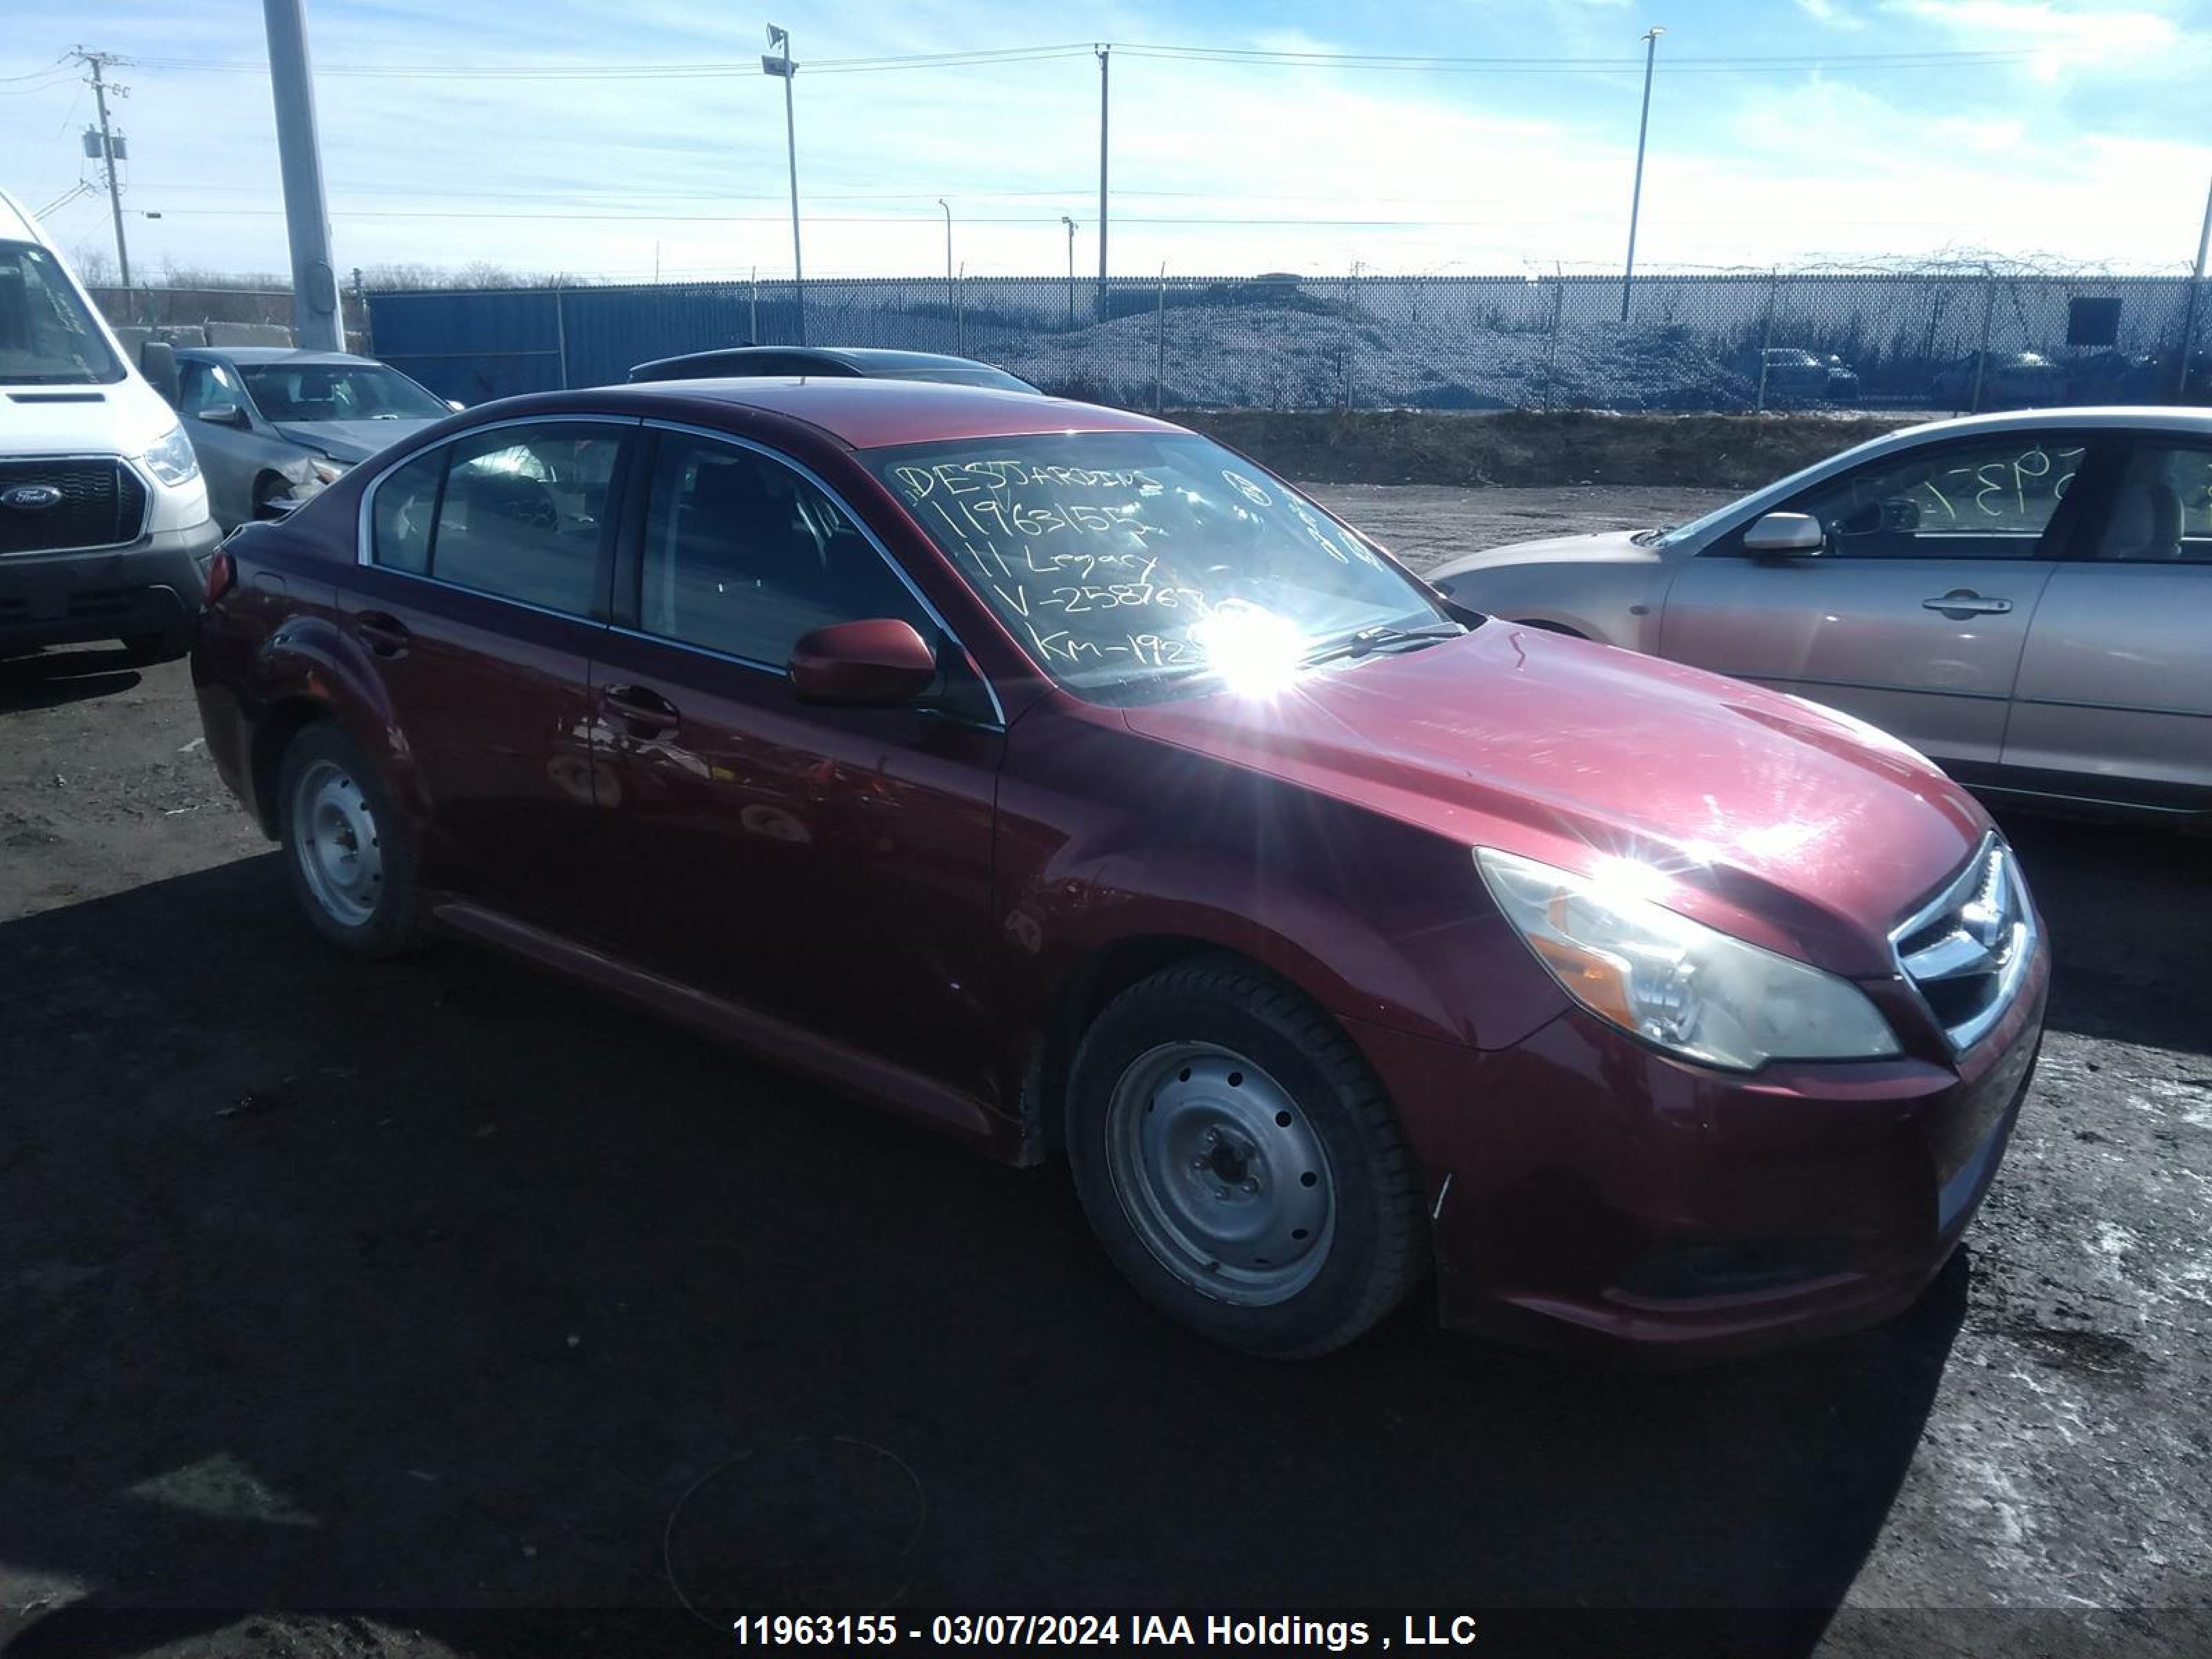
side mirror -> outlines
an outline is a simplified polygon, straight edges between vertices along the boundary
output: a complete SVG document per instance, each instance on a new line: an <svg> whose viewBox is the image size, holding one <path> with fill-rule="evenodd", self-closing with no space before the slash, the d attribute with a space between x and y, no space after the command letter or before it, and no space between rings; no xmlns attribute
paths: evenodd
<svg viewBox="0 0 2212 1659"><path fill-rule="evenodd" d="M242 408L235 404L214 404L198 410L197 417L204 422L240 429L246 429L250 423Z"/></svg>
<svg viewBox="0 0 2212 1659"><path fill-rule="evenodd" d="M1763 515L1744 533L1743 548L1751 554L1817 556L1825 549L1823 529L1817 517L1804 514L1778 512Z"/></svg>
<svg viewBox="0 0 2212 1659"><path fill-rule="evenodd" d="M173 346L168 342L149 340L142 343L140 349L140 370L143 378L173 407L179 400L179 377Z"/></svg>
<svg viewBox="0 0 2212 1659"><path fill-rule="evenodd" d="M810 702L856 705L890 705L908 702L927 691L938 677L935 654L915 627L903 620L884 618L836 623L814 630L796 641L787 664L787 676L800 698Z"/></svg>

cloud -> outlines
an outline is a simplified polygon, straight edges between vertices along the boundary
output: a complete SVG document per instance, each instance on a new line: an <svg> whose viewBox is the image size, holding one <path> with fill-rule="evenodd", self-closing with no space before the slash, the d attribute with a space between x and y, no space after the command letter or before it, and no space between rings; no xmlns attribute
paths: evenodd
<svg viewBox="0 0 2212 1659"><path fill-rule="evenodd" d="M2160 13L2139 9L2061 7L2039 0L1886 0L1885 10L1936 26L1960 38L1960 45L1988 51L2040 46L2062 60L2095 62L2146 57L2173 46L2180 34L2172 20Z"/></svg>
<svg viewBox="0 0 2212 1659"><path fill-rule="evenodd" d="M1838 3L1837 0L1795 0L1798 9L1814 21L1825 27L1846 32L1856 32L1866 28L1866 20L1856 11Z"/></svg>
<svg viewBox="0 0 2212 1659"><path fill-rule="evenodd" d="M2194 238L2211 150L2170 136L2202 133L2203 47L2148 0L2090 10L2021 0L1747 0L1757 15L1733 46L1670 36L1660 54L1638 263L1762 266L1814 257L1906 258L1960 241L2093 261L2167 265ZM1632 19L1566 0L1515 12L1507 47L1467 34L1462 0L1408 0L1395 47L1442 54L1506 50L1628 60L1620 74L1422 74L1114 58L1112 267L1117 274L1231 275L1273 269L1486 271L1609 266L1624 244L1641 70ZM731 63L727 75L579 81L321 74L317 88L340 264L491 263L623 279L788 270L781 86L757 72L760 36L686 0L624 0L625 37L607 56L634 64ZM1063 212L1078 219L1077 269L1096 269L1097 68L1085 46L1069 57L1011 65L799 76L797 120L809 275L903 275L943 270L942 196L953 205L957 262L975 275L1064 271ZM287 263L267 82L260 74L166 69L147 47L124 111L136 153L126 207L165 212L129 222L133 264L278 271ZM604 15L601 0L355 0L314 12L320 65L576 63ZM826 0L790 15L801 63L1066 38L1015 0ZM43 202L76 181L84 93L74 85L0 100L0 147L9 189ZM1164 0L1103 0L1085 37L1252 44L1231 20L1214 32ZM2045 87L2020 64L1852 69L1845 60L1878 40L1885 51L2037 50L2079 71ZM161 37L173 0L87 0L86 38L122 47ZM1830 72L1672 73L1668 55L1679 42L1686 56L1831 49ZM210 8L191 57L254 61L265 49L252 8ZM0 76L38 70L75 35L0 37ZM1307 14L1269 43L1308 51L1374 49ZM88 199L57 216L64 246L108 240L105 204ZM1825 32L1879 24L1866 46Z"/></svg>

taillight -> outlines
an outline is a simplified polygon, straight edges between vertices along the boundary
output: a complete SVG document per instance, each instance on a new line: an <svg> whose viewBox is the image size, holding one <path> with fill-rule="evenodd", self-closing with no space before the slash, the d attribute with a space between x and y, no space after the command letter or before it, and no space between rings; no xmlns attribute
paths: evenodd
<svg viewBox="0 0 2212 1659"><path fill-rule="evenodd" d="M233 556L225 550L218 550L213 556L207 569L205 599L208 605L212 605L221 600L234 585L236 578L235 563Z"/></svg>

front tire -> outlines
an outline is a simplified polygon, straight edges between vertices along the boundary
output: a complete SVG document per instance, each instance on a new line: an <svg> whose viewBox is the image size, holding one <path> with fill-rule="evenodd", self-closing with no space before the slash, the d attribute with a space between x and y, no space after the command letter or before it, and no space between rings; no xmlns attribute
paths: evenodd
<svg viewBox="0 0 2212 1659"><path fill-rule="evenodd" d="M350 954L368 959L398 956L415 941L415 866L381 778L361 749L336 726L324 720L302 727L284 751L279 781L280 836L294 890L311 925L328 941Z"/></svg>
<svg viewBox="0 0 2212 1659"><path fill-rule="evenodd" d="M1156 1307L1205 1336L1255 1354L1291 1358L1323 1353L1352 1340L1398 1305L1419 1276L1425 1253L1418 1174L1382 1084L1328 1015L1295 990L1229 958L1173 965L1122 993L1093 1022L1073 1062L1067 1104L1067 1146L1076 1187L1094 1232L1124 1277Z"/></svg>

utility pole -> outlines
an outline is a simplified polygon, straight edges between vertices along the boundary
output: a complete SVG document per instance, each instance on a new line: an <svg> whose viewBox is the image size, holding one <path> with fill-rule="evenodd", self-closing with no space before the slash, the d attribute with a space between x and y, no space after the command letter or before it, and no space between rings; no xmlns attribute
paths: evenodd
<svg viewBox="0 0 2212 1659"><path fill-rule="evenodd" d="M292 270L294 331L296 344L304 349L343 351L344 346L319 143L303 0L264 0L270 69Z"/></svg>
<svg viewBox="0 0 2212 1659"><path fill-rule="evenodd" d="M1640 118L1627 251L1624 270L1620 320L1624 325L1628 321L1641 191L1656 40L1666 31L1662 27L1654 26L1642 37L1647 46L1647 60Z"/></svg>
<svg viewBox="0 0 2212 1659"><path fill-rule="evenodd" d="M789 31L770 24L767 32L770 46L779 49L780 56L764 55L762 60L763 72L783 80L787 117L787 142L789 173L798 343L804 345L806 340L803 268L795 155L795 119L793 112L793 82L799 66L791 58Z"/></svg>
<svg viewBox="0 0 2212 1659"><path fill-rule="evenodd" d="M1102 44L1094 47L1099 63L1100 73L1099 204L1098 215L1098 318L1102 322L1108 319L1107 280L1108 276L1109 87L1109 83L1110 44Z"/></svg>
<svg viewBox="0 0 2212 1659"><path fill-rule="evenodd" d="M1067 293L1068 327L1072 331L1076 327L1076 293L1074 267L1074 242L1078 224L1070 216L1062 216L1062 222L1066 229L1067 241Z"/></svg>
<svg viewBox="0 0 2212 1659"><path fill-rule="evenodd" d="M128 88L105 82L104 70L121 61L112 54L89 51L79 46L70 54L88 66L94 94L100 132L100 155L110 201L120 279L127 296L132 289L117 167L118 141L111 131L106 95L112 89L118 97L127 95Z"/></svg>
<svg viewBox="0 0 2212 1659"><path fill-rule="evenodd" d="M2194 268L2194 276L2188 295L2175 392L2177 402L2185 398L2190 376L2197 312L2206 275L2208 251L2212 251L2212 189L2208 189L2207 205Z"/></svg>

